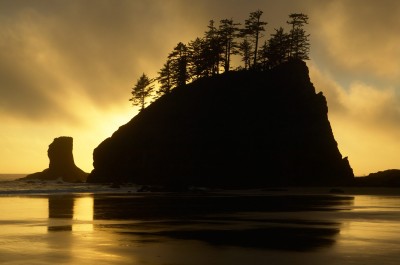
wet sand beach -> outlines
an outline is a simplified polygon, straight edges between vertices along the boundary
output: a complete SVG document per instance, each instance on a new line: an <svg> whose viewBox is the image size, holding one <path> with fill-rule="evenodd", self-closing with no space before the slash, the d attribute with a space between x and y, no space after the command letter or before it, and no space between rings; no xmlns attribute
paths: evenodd
<svg viewBox="0 0 400 265"><path fill-rule="evenodd" d="M63 194L24 196L0 196L0 264L199 264L370 264L398 264L400 241L400 197L392 194L381 195L327 194L311 192L291 192L283 191L270 191L193 193L128 193L106 194Z"/></svg>

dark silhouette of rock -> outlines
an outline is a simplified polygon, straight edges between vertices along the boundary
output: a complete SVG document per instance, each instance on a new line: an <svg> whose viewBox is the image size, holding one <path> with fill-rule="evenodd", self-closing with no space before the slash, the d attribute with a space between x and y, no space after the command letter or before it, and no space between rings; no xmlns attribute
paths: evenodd
<svg viewBox="0 0 400 265"><path fill-rule="evenodd" d="M80 169L75 165L72 151L73 149L73 137L58 137L53 140L48 149L49 167L41 172L34 173L27 176L22 179L27 180L31 180L35 179L42 180L56 180L61 179L66 182L85 182L87 178L88 173L86 173Z"/></svg>
<svg viewBox="0 0 400 265"><path fill-rule="evenodd" d="M398 169L388 169L390 170L381 171L374 173L372 173L365 177L359 177L355 178L355 185L358 186L379 187L400 187L400 170Z"/></svg>
<svg viewBox="0 0 400 265"><path fill-rule="evenodd" d="M327 115L328 110L326 100L321 92L317 94L309 78L307 65L302 61L294 60L263 72L251 71L230 72L212 77L200 79L188 85L176 88L170 93L160 98L120 128L109 138L103 141L93 152L94 168L88 178L88 182L131 182L143 185L159 185L178 190L188 186L196 186L230 188L268 187L275 186L301 186L345 185L353 182L354 175L347 158L342 158L333 135Z"/></svg>

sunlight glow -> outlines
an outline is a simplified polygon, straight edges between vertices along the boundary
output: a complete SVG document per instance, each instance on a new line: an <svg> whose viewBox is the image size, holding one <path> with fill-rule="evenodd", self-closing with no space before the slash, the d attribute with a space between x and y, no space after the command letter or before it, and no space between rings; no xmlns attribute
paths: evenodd
<svg viewBox="0 0 400 265"><path fill-rule="evenodd" d="M61 136L69 136L73 137L73 152L75 164L84 171L89 173L92 169L93 157L93 150L104 140L112 135L118 128L126 123L138 113L127 103L124 107L118 108L114 108L102 111L97 109L81 107L82 119L88 121L84 125L80 124L71 127L63 122L47 122L46 125L41 122L33 122L29 123L29 134L24 126L16 120L9 119L7 122L3 123L0 132L0 137L2 140L2 147L0 150L0 168L3 173L7 173L28 174L41 171L48 167L49 161L47 154L47 150L54 138ZM84 103L83 106L88 106Z"/></svg>

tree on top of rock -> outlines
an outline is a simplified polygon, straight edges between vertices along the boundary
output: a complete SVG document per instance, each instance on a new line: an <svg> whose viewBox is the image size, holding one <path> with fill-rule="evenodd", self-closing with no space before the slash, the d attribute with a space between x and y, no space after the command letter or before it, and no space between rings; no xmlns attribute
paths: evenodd
<svg viewBox="0 0 400 265"><path fill-rule="evenodd" d="M171 80L172 87L176 87L185 85L189 78L187 69L188 63L188 50L186 45L181 42L179 42L172 52L169 54L168 59L170 60Z"/></svg>
<svg viewBox="0 0 400 265"><path fill-rule="evenodd" d="M251 37L254 44L253 61L253 66L256 66L257 62L258 44L259 40L262 36L262 32L266 30L265 29L264 26L267 25L267 22L261 21L261 17L264 11L258 10L250 13L249 17L245 22L245 27L242 31L243 35L247 37L247 35Z"/></svg>
<svg viewBox="0 0 400 265"><path fill-rule="evenodd" d="M260 48L259 42L263 36L264 26L268 24L261 19L263 13L260 9L249 14L249 18L245 20L244 27L239 29L239 23L235 23L232 19L222 19L217 27L214 20L210 20L203 37L198 37L187 44L180 42L177 45L169 55L167 61L160 70L156 79L160 84L157 96L167 94L176 87L185 85L187 83L202 78L219 74L222 66L227 73L231 68L231 56L239 54L244 65L235 69L247 69L267 70L276 66L292 58L303 60L309 60L308 56L310 47L309 38L310 35L305 32L304 25L308 23L308 16L301 13L296 13L290 14L287 23L292 26L289 33L284 32L283 28L275 29L275 33L271 34L270 39L264 41Z"/></svg>
<svg viewBox="0 0 400 265"><path fill-rule="evenodd" d="M275 33L271 34L271 38L269 39L268 44L267 50L265 54L267 57L268 62L270 67L273 67L282 63L287 60L290 48L290 39L288 34L284 32L284 30L281 26L279 29L275 29Z"/></svg>
<svg viewBox="0 0 400 265"><path fill-rule="evenodd" d="M157 81L160 83L160 87L157 92L158 95L169 94L172 89L172 78L171 61L169 58L166 63L165 63L163 67L158 73Z"/></svg>
<svg viewBox="0 0 400 265"><path fill-rule="evenodd" d="M205 33L205 48L204 52L205 60L207 66L210 70L211 75L214 75L219 74L219 68L222 57L223 49L221 43L221 39L217 28L216 28L214 20L210 20L209 22L208 29Z"/></svg>
<svg viewBox="0 0 400 265"><path fill-rule="evenodd" d="M290 20L286 22L292 26L291 30L289 34L290 40L290 44L289 57L304 60L309 60L309 56L308 56L310 48L309 37L310 35L305 32L304 28L303 28L305 24L308 24L308 16L302 13L293 13L289 15Z"/></svg>
<svg viewBox="0 0 400 265"><path fill-rule="evenodd" d="M132 105L136 106L140 106L141 110L145 109L146 99L150 97L154 89L153 80L149 79L148 76L143 73L141 77L138 79L136 84L132 89L132 98L128 101L132 101Z"/></svg>
<svg viewBox="0 0 400 265"><path fill-rule="evenodd" d="M227 72L231 69L230 68L231 55L237 53L238 43L234 40L237 38L239 29L237 26L241 24L237 23L234 23L233 19L224 19L220 21L220 25L218 30L221 41L221 45L222 45L224 51L223 60L224 71Z"/></svg>
<svg viewBox="0 0 400 265"><path fill-rule="evenodd" d="M209 66L206 60L206 42L205 40L200 38L196 38L194 41L190 41L188 45L188 52L189 56L188 67L188 71L191 79L194 80L198 79L202 77L206 77L209 76L211 71Z"/></svg>
<svg viewBox="0 0 400 265"><path fill-rule="evenodd" d="M251 65L252 47L251 43L249 42L247 38L244 38L240 44L239 45L239 54L241 55L243 63L244 63L244 69L249 69Z"/></svg>

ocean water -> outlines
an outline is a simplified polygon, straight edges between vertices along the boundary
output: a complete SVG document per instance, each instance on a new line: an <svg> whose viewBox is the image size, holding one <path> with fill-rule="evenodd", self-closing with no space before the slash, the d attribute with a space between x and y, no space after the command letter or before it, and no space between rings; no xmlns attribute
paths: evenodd
<svg viewBox="0 0 400 265"><path fill-rule="evenodd" d="M113 193L136 192L139 186L132 185L128 185L121 187L118 189L113 188L108 185L96 185L85 183L69 183L57 180L53 181L31 181L19 180L27 175L25 174L0 174L0 195L9 195L7 196L18 195L20 196L25 195L41 195L64 194L87 193Z"/></svg>
<svg viewBox="0 0 400 265"><path fill-rule="evenodd" d="M128 185L115 190L106 185L69 184L60 182L26 182L3 178L0 182L0 264L147 264L154 265L255 264L345 265L400 264L400 189L358 189L342 188L343 194L330 194L328 188L309 189L299 188L241 191L218 191L179 193L139 193L136 186Z"/></svg>
<svg viewBox="0 0 400 265"><path fill-rule="evenodd" d="M0 181L7 181L14 180L25 177L28 174L0 174Z"/></svg>

